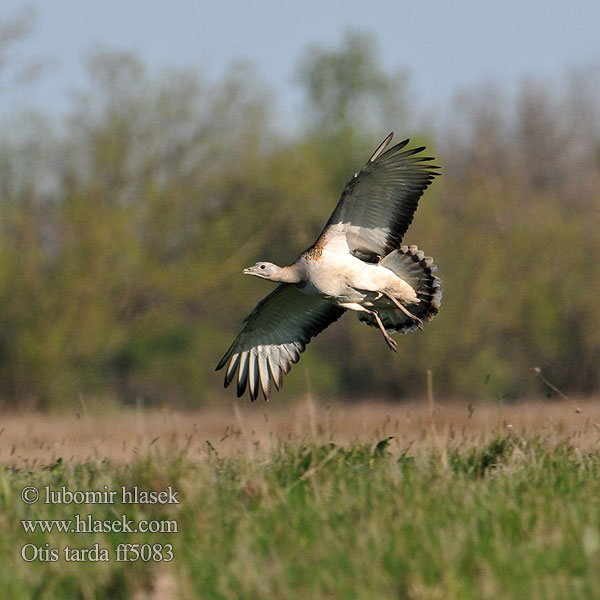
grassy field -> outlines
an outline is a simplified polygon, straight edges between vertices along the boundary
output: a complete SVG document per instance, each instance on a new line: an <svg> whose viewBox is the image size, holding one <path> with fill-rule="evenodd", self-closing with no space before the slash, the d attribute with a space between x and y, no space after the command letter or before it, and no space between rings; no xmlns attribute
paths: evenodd
<svg viewBox="0 0 600 600"><path fill-rule="evenodd" d="M600 403L589 401L576 410L567 403L497 406L369 405L318 407L309 402L290 406L241 405L233 410L184 413L140 410L94 417L84 406L79 414L49 417L35 414L3 416L0 438L2 469L0 476L0 589L6 598L187 598L229 599L252 598L542 599L599 598L600 594ZM134 529L147 521L164 532L96 531L26 531L22 521L84 519L91 514L89 523L121 523L124 516ZM178 492L171 503L123 502L122 489ZM65 503L75 491L114 491L114 503ZM39 489L41 499L29 504L22 499L22 489ZM46 488L55 493L46 504Z"/></svg>

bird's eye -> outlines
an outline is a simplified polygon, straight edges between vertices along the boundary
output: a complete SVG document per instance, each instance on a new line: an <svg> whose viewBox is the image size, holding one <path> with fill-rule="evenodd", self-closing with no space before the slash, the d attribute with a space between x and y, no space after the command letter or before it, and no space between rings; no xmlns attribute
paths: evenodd
<svg viewBox="0 0 600 600"><path fill-rule="evenodd" d="M266 266L265 265L261 265L260 267L261 269L265 269Z"/></svg>

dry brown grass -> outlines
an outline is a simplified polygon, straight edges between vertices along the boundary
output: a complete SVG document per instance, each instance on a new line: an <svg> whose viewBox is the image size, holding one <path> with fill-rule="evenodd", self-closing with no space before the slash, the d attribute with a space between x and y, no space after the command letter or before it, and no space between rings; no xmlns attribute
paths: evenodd
<svg viewBox="0 0 600 600"><path fill-rule="evenodd" d="M265 452L280 441L320 440L346 444L355 441L372 442L387 436L394 436L393 447L413 450L434 445L444 448L449 444L484 443L499 432L510 430L520 433L537 434L554 441L569 439L572 444L584 448L597 448L600 443L600 398L579 401L579 413L571 403L534 401L521 404L496 404L436 403L432 412L427 403L390 404L369 402L347 405L317 405L309 399L291 404L233 403L226 407L189 411L159 409L113 410L104 415L75 414L49 415L33 412L3 414L0 427L0 462L6 464L47 464L61 457L66 460L108 459L126 461L148 452L184 452L190 456L202 456L210 452L229 454L241 451L255 453Z"/></svg>

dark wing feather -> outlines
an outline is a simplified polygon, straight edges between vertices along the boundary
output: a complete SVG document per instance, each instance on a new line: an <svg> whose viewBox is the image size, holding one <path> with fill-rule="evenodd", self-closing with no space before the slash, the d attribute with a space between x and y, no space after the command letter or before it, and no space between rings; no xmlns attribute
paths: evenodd
<svg viewBox="0 0 600 600"><path fill-rule="evenodd" d="M279 390L283 382L283 374L288 373L293 363L297 362L309 341L343 314L343 309L324 299L304 294L291 284L282 284L258 303L245 319L243 328L217 366L216 371L228 364L225 375L225 388L236 379L238 398L243 394L247 385L252 402L256 399L261 389L266 400L270 397L271 379Z"/></svg>
<svg viewBox="0 0 600 600"><path fill-rule="evenodd" d="M344 236L350 252L364 260L374 256L382 257L400 246L403 237L411 222L421 196L438 173L439 168L429 163L434 158L417 156L425 147L405 149L410 140L406 140L385 151L392 138L390 134L359 173L355 174L346 186L338 203L316 244L324 247Z"/></svg>

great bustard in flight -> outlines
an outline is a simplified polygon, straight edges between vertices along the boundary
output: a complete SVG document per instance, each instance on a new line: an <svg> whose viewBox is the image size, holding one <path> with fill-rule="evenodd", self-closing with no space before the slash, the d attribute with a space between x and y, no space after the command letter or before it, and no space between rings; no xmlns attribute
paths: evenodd
<svg viewBox="0 0 600 600"><path fill-rule="evenodd" d="M268 262L259 262L242 273L282 283L256 305L246 318L242 329L217 366L218 371L228 363L225 375L225 388L237 378L237 396L242 396L248 384L251 400L255 400L261 388L266 401L270 396L272 379L278 390L282 386L283 376L299 358L308 342L348 310L356 311L360 321L379 329L390 349L396 351L397 343L389 334L414 331L437 314L442 298L441 280L435 276L437 266L415 246L401 245L402 239L412 220L420 197L438 173L438 167L429 164L432 158L417 156L425 147L406 149L408 139L385 151L394 135L390 133L359 173L355 174L346 186L336 207L316 242L288 266L280 267Z"/></svg>

